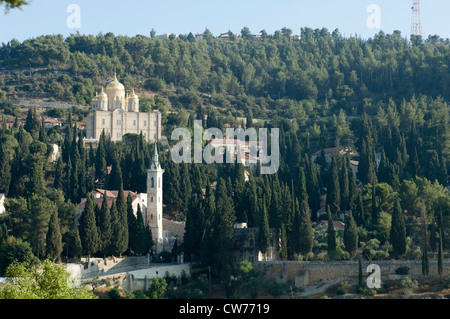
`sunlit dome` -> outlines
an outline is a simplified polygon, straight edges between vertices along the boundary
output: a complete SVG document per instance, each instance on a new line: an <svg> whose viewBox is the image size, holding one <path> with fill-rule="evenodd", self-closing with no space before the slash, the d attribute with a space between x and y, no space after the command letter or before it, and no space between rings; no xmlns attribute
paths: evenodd
<svg viewBox="0 0 450 319"><path fill-rule="evenodd" d="M124 85L117 80L116 74L115 73L115 77L113 81L107 85L106 90L107 91L125 91L125 89Z"/></svg>

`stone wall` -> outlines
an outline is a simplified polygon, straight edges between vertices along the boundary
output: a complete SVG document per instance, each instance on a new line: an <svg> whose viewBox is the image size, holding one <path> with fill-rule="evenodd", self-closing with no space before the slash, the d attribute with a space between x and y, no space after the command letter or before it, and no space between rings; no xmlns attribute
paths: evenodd
<svg viewBox="0 0 450 319"><path fill-rule="evenodd" d="M68 104L53 102L36 101L28 100L9 100L11 103L22 106L31 107L53 108L57 108L70 109L74 107L77 107L85 110L86 106L72 104Z"/></svg>
<svg viewBox="0 0 450 319"><path fill-rule="evenodd" d="M171 276L179 278L184 274L190 278L190 264L151 264L149 265L145 257L127 257L125 258L108 258L104 259L98 258L91 258L88 262L85 258L79 263L66 264L66 268L77 286L84 282L88 282L95 279L112 279L116 282L119 282L124 290L133 291L140 289L148 289L153 277L161 278L165 277L167 273Z"/></svg>
<svg viewBox="0 0 450 319"><path fill-rule="evenodd" d="M303 286L309 283L316 283L316 282L333 280L340 277L347 277L358 276L359 268L358 261L273 261L271 262L259 262L254 264L255 269L260 272L264 272L270 279L280 282L296 282ZM409 267L409 275L413 276L422 274L422 267L421 260L408 260L404 261L398 260L392 261L374 261L373 263L380 266L382 276L395 275L395 270L401 267ZM437 260L429 260L429 276L437 275ZM450 276L450 260L445 260L444 267L444 276ZM367 275L365 270L369 264L368 260L362 262L363 275Z"/></svg>

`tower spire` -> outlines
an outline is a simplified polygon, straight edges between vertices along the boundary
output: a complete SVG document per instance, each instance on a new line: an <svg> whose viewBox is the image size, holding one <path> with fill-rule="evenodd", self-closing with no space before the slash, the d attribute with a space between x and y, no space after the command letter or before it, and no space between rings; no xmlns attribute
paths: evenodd
<svg viewBox="0 0 450 319"><path fill-rule="evenodd" d="M154 148L154 152L152 158L152 169L160 169L161 167L159 162L159 158L157 146L157 144L155 141Z"/></svg>

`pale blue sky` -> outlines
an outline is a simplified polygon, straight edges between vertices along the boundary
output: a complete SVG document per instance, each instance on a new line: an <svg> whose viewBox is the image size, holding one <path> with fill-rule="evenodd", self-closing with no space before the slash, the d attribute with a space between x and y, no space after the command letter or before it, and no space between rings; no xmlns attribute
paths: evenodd
<svg viewBox="0 0 450 319"><path fill-rule="evenodd" d="M371 37L380 30L368 28L366 21L368 17L367 8L370 4L377 4L381 10L381 29L389 34L396 30L401 30L403 36L409 37L410 33L412 0L277 0L220 0L157 0L31 0L31 4L20 10L12 10L6 15L0 7L0 42L7 42L14 38L20 41L45 34L61 34L67 36L78 31L82 34L94 34L111 32L115 34L134 36L138 34L147 35L153 27L160 34L167 33L183 34L203 32L207 27L215 36L230 30L238 34L245 25L255 34L264 29L270 34L285 27L292 29L294 34L299 34L301 27L321 28L325 27L332 31L337 28L346 36L357 34L364 38ZM424 37L436 34L444 38L450 38L450 0L421 0ZM72 29L68 27L66 21L70 14L65 11L70 4L78 4L81 10L81 29Z"/></svg>

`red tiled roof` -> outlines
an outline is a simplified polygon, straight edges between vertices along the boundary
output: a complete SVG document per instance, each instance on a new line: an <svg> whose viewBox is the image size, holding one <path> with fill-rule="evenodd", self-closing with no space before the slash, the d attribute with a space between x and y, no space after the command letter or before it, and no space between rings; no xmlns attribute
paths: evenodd
<svg viewBox="0 0 450 319"><path fill-rule="evenodd" d="M334 228L338 228L343 229L345 228L345 224L343 222L339 221L333 221L333 224ZM321 220L314 228L316 229L323 226L328 225L328 221L324 220Z"/></svg>

